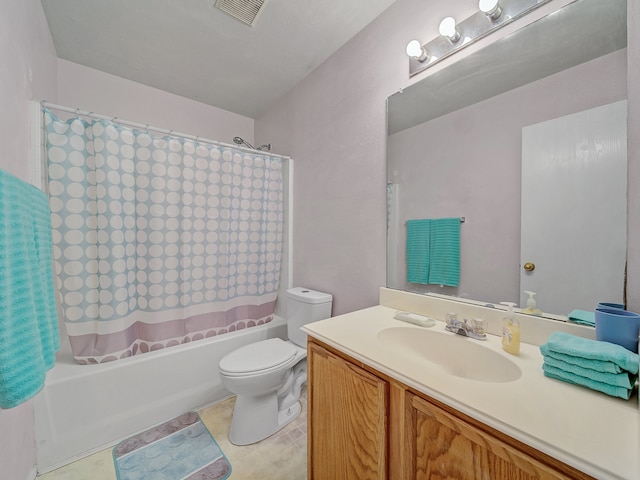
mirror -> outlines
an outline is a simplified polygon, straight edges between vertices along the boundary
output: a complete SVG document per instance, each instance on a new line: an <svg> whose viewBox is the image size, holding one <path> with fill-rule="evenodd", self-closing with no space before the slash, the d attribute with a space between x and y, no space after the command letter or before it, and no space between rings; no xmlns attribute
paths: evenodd
<svg viewBox="0 0 640 480"><path fill-rule="evenodd" d="M522 305L521 270L526 260L521 258L521 234L522 136L524 128L626 99L626 0L578 0L429 75L388 99L388 179L387 190L388 224L387 287L416 293L452 295L462 300L496 304L502 301L512 301ZM457 288L406 282L405 244L407 219L465 217L460 234L460 282ZM617 282L614 299L611 293L604 293L588 305L566 299L576 309L592 310L599 301L623 302L624 261L609 262ZM544 300L556 296L564 279L546 281L537 293L538 308L551 318L564 318L570 311L549 311ZM625 180L619 185L609 185L611 189L626 190ZM584 233L574 234L577 250ZM603 254L585 253L585 261ZM577 280L574 290L581 288ZM551 237L559 232L547 232Z"/></svg>

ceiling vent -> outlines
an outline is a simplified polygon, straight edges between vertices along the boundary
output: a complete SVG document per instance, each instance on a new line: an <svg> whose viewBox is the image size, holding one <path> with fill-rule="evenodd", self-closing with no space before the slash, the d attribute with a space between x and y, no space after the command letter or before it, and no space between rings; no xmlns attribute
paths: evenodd
<svg viewBox="0 0 640 480"><path fill-rule="evenodd" d="M258 16L263 9L268 0L216 0L215 5L214 6L227 13L246 24L250 26L254 26Z"/></svg>

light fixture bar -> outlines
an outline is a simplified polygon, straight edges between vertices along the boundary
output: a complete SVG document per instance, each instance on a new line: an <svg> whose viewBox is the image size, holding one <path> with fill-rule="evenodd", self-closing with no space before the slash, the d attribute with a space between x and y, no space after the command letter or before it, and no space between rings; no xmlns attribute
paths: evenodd
<svg viewBox="0 0 640 480"><path fill-rule="evenodd" d="M455 32L445 30L445 33L453 33L453 35L441 35L429 42L422 45L422 51L429 52L427 56L421 58L409 55L409 73L410 77L419 73L454 53L543 5L552 0L479 0L479 11L458 24L453 22ZM417 51L415 47L413 51Z"/></svg>

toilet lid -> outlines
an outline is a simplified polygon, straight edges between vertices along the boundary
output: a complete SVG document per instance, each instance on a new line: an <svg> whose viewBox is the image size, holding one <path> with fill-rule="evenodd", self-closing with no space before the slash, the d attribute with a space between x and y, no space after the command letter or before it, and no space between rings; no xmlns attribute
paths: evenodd
<svg viewBox="0 0 640 480"><path fill-rule="evenodd" d="M296 354L296 348L291 344L284 341L279 338L273 338L244 346L230 353L221 359L219 366L220 370L229 373L248 373L272 368L282 364L292 359Z"/></svg>

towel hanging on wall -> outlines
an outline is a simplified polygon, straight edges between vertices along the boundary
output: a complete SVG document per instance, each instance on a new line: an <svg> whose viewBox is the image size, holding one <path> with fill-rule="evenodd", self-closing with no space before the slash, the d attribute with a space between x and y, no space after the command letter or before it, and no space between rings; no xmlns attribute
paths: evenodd
<svg viewBox="0 0 640 480"><path fill-rule="evenodd" d="M460 225L462 220L458 217L452 218L407 220L407 238L406 245L407 279L408 283L437 284L449 286L458 286L460 273Z"/></svg>
<svg viewBox="0 0 640 480"><path fill-rule="evenodd" d="M60 344L57 313L53 285L52 256L52 237L49 205L47 196L36 188L5 172L0 170L0 407L5 409L17 406L35 395L44 385L45 373L55 364L55 354Z"/></svg>
<svg viewBox="0 0 640 480"><path fill-rule="evenodd" d="M420 220L407 220L406 256L407 268L407 282L412 283L429 284L430 250L430 234L431 220L425 219Z"/></svg>

